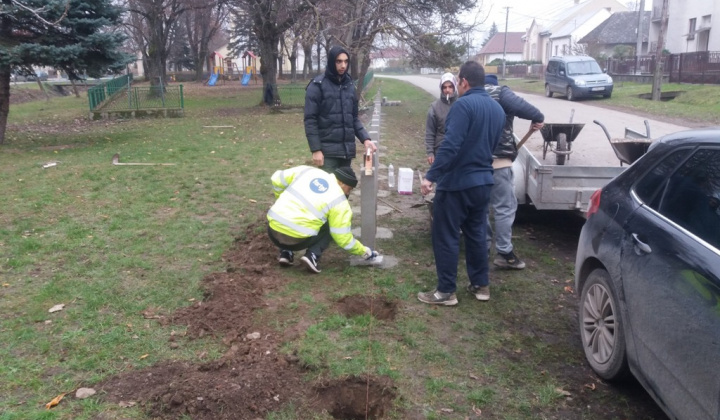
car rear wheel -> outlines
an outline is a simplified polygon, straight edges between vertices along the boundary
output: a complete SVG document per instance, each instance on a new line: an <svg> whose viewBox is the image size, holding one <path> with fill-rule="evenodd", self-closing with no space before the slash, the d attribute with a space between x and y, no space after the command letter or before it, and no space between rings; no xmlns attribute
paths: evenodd
<svg viewBox="0 0 720 420"><path fill-rule="evenodd" d="M550 98L551 96L552 98L553 93L550 89L549 84L545 84L545 96Z"/></svg>
<svg viewBox="0 0 720 420"><path fill-rule="evenodd" d="M575 97L572 87L568 86L566 92L567 100L572 101L576 100L575 99Z"/></svg>
<svg viewBox="0 0 720 420"><path fill-rule="evenodd" d="M626 342L623 330L624 326L619 304L612 287L609 273L603 269L595 269L588 276L582 291L579 309L579 319L581 339L586 358L590 365L597 375L606 380L620 380L627 376L628 372L626 349Z"/></svg>

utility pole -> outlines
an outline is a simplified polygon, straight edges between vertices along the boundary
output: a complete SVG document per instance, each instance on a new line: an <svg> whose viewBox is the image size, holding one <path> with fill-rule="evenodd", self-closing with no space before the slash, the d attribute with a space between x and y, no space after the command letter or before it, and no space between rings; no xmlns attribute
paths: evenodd
<svg viewBox="0 0 720 420"><path fill-rule="evenodd" d="M637 35L636 49L636 53L635 73L640 75L639 64L639 56L642 55L642 45L644 33L643 26L643 19L645 0L640 0L640 4L638 12Z"/></svg>
<svg viewBox="0 0 720 420"><path fill-rule="evenodd" d="M506 9L506 21L504 37L503 48L502 70L502 79L505 79L506 69L506 49L507 39L508 27L509 11L510 7L505 7Z"/></svg>
<svg viewBox="0 0 720 420"><path fill-rule="evenodd" d="M652 101L660 101L661 97L661 89L663 73L663 67L662 69L663 59L662 53L664 48L664 42L665 32L667 28L668 10L668 0L663 0L661 15L661 25L658 37L655 59L655 65L652 90Z"/></svg>

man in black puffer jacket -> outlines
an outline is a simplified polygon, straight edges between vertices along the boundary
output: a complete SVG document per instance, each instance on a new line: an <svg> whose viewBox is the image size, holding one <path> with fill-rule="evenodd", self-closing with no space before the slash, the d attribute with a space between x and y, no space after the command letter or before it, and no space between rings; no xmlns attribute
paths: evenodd
<svg viewBox="0 0 720 420"><path fill-rule="evenodd" d="M348 72L349 54L345 49L339 46L335 46L330 49L325 73L314 78L307 86L304 113L305 132L313 160L313 164L331 173L338 167L351 166L351 159L356 156L355 136L364 144L366 153L369 149L374 153L377 149L358 116L358 100L354 84Z"/></svg>
<svg viewBox="0 0 720 420"><path fill-rule="evenodd" d="M514 176L512 170L512 164L518 153L513 132L513 121L516 116L531 121L531 126L534 131L543 127L544 116L537 108L515 94L506 86L498 86L497 75L485 75L485 89L489 95L499 103L503 109L506 118L500 140L493 153L494 184L491 191L490 204L494 214L495 228L495 246L498 254L493 263L501 268L523 269L526 264L515 255L511 240L513 224L517 207L517 201L514 190ZM488 244L492 239L492 229L488 218Z"/></svg>

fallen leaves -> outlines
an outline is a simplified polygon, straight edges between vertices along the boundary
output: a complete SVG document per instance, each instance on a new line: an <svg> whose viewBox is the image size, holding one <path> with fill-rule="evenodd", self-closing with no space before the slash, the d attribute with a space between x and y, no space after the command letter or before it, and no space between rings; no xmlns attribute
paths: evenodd
<svg viewBox="0 0 720 420"><path fill-rule="evenodd" d="M66 394L67 393L63 393L57 396L45 405L46 409L50 409L53 407L57 406Z"/></svg>
<svg viewBox="0 0 720 420"><path fill-rule="evenodd" d="M595 391L596 387L594 383L588 383L590 384L585 384L584 387L590 389L591 391Z"/></svg>

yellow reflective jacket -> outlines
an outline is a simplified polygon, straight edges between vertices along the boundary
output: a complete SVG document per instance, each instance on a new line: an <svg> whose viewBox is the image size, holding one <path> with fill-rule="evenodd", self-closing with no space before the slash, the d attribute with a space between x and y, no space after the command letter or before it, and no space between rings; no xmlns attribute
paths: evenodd
<svg viewBox="0 0 720 420"><path fill-rule="evenodd" d="M340 247L355 255L362 255L365 251L364 245L355 239L351 231L352 225L352 212L351 207L342 189L338 184L334 174L330 174L316 167L304 166L299 166L283 170L276 171L271 178L275 196L277 200L268 212L267 217L271 228L276 231L295 238L304 238L317 235L321 227L328 221L332 238Z"/></svg>

